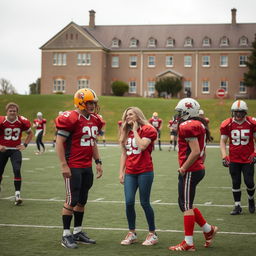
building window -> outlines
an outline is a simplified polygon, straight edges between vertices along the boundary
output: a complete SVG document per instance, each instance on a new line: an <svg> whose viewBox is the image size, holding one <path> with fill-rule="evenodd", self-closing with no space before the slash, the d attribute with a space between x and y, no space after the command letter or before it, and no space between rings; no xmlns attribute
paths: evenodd
<svg viewBox="0 0 256 256"><path fill-rule="evenodd" d="M224 55L221 55L220 58L220 66L223 67L227 67L228 65L228 56Z"/></svg>
<svg viewBox="0 0 256 256"><path fill-rule="evenodd" d="M206 36L203 40L202 45L204 47L210 47L211 45L211 39L207 37Z"/></svg>
<svg viewBox="0 0 256 256"><path fill-rule="evenodd" d="M79 79L78 82L78 89L87 88L89 88L89 80L87 79Z"/></svg>
<svg viewBox="0 0 256 256"><path fill-rule="evenodd" d="M203 80L202 85L202 92L203 94L207 94L210 93L210 82L207 80Z"/></svg>
<svg viewBox="0 0 256 256"><path fill-rule="evenodd" d="M132 94L136 93L136 81L130 81L129 84L129 93L133 93Z"/></svg>
<svg viewBox="0 0 256 256"><path fill-rule="evenodd" d="M130 56L130 67L137 67L137 56Z"/></svg>
<svg viewBox="0 0 256 256"><path fill-rule="evenodd" d="M173 67L173 56L166 56L166 67Z"/></svg>
<svg viewBox="0 0 256 256"><path fill-rule="evenodd" d="M166 47L174 47L175 43L175 40L171 38L168 38L166 43Z"/></svg>
<svg viewBox="0 0 256 256"><path fill-rule="evenodd" d="M239 58L239 66L242 67L246 67L246 64L248 57L247 55L240 55Z"/></svg>
<svg viewBox="0 0 256 256"><path fill-rule="evenodd" d="M148 41L148 47L156 47L156 39L152 38L151 37Z"/></svg>
<svg viewBox="0 0 256 256"><path fill-rule="evenodd" d="M66 59L67 61L66 53L54 53L53 56L53 65L57 65L59 66L66 65L67 63Z"/></svg>
<svg viewBox="0 0 256 256"><path fill-rule="evenodd" d="M188 55L184 56L184 67L192 67L192 56Z"/></svg>
<svg viewBox="0 0 256 256"><path fill-rule="evenodd" d="M148 56L148 67L155 67L155 56Z"/></svg>
<svg viewBox="0 0 256 256"><path fill-rule="evenodd" d="M87 65L91 65L91 54L89 53L78 53L77 56L77 65L83 65L83 66Z"/></svg>
<svg viewBox="0 0 256 256"><path fill-rule="evenodd" d="M111 47L114 48L119 48L120 44L120 40L115 38L112 40L112 44Z"/></svg>
<svg viewBox="0 0 256 256"><path fill-rule="evenodd" d="M223 79L220 83L220 88L225 90L226 93L228 90L228 81L224 80Z"/></svg>
<svg viewBox="0 0 256 256"><path fill-rule="evenodd" d="M247 93L247 87L245 85L244 81L240 81L239 89L239 93Z"/></svg>
<svg viewBox="0 0 256 256"><path fill-rule="evenodd" d="M155 94L155 81L149 81L147 82L148 92L148 96L151 96Z"/></svg>
<svg viewBox="0 0 256 256"><path fill-rule="evenodd" d="M202 66L205 67L210 67L210 56L206 55L205 55L203 56L202 57Z"/></svg>
<svg viewBox="0 0 256 256"><path fill-rule="evenodd" d="M192 82L189 80L185 80L183 85L184 89L184 93L188 92L186 91L189 90L191 91L192 87Z"/></svg>
<svg viewBox="0 0 256 256"><path fill-rule="evenodd" d="M222 46L226 47L224 46L229 46L229 39L228 38L224 36L224 37L221 38L220 43L220 47L224 47Z"/></svg>
<svg viewBox="0 0 256 256"><path fill-rule="evenodd" d="M242 36L239 40L239 46L248 46L248 38L244 36Z"/></svg>
<svg viewBox="0 0 256 256"><path fill-rule="evenodd" d="M65 92L65 80L63 79L55 79L53 85L53 92Z"/></svg>
<svg viewBox="0 0 256 256"><path fill-rule="evenodd" d="M112 68L118 68L119 66L119 56L112 56L112 60L111 65Z"/></svg>
<svg viewBox="0 0 256 256"><path fill-rule="evenodd" d="M192 47L193 45L193 39L189 37L188 36L185 40L184 45L184 47Z"/></svg>
<svg viewBox="0 0 256 256"><path fill-rule="evenodd" d="M130 47L133 48L137 47L138 45L138 40L134 38L133 37L130 41Z"/></svg>

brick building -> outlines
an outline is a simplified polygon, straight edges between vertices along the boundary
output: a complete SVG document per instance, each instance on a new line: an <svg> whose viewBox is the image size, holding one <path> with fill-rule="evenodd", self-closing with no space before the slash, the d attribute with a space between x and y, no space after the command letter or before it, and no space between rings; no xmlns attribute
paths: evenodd
<svg viewBox="0 0 256 256"><path fill-rule="evenodd" d="M181 98L189 87L193 98L216 98L216 90L220 88L225 89L227 98L256 98L256 90L244 86L243 75L247 70L245 63L251 52L251 43L255 39L256 23L236 23L236 9L231 9L231 24L185 24L163 25L123 25L99 26L95 24L95 11L89 11L90 19L88 26L81 26L72 22L63 29L40 48L42 52L41 94L61 93L72 94L79 88L88 87L94 89L98 95L111 95L111 83L116 80L121 80L129 83L129 94L145 97L155 95L155 81L167 76L182 78L183 90L179 95Z"/></svg>

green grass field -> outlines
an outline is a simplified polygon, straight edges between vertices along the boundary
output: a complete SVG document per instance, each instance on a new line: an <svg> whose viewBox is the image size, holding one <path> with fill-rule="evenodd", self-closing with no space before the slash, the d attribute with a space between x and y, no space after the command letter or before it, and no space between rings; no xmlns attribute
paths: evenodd
<svg viewBox="0 0 256 256"><path fill-rule="evenodd" d="M155 176L151 200L153 204L160 243L152 247L145 247L141 245L147 234L147 226L142 208L136 203L137 215L137 227L139 243L126 247L119 244L126 234L127 226L124 208L123 186L119 184L118 177L120 148L116 146L109 146L105 147L99 146L104 166L104 176L100 179L94 181L94 185L90 192L88 206L84 220L84 228L92 238L97 240L97 245L80 245L77 250L70 250L63 248L60 244L62 233L61 210L64 198L64 183L60 172L56 154L49 145L45 154L39 156L34 154L35 147L31 144L23 154L24 161L22 169L23 179L22 196L24 200L24 204L20 206L15 206L12 197L14 193L12 169L9 162L6 168L0 196L0 256L8 256L21 255L28 256L47 255L51 256L74 255L114 256L118 255L141 256L145 255L158 256L189 254L192 252L169 252L166 247L179 243L183 238L183 218L177 204L177 152L168 152L166 147L161 152L156 149L153 153ZM247 198L244 184L242 198L243 214L239 216L229 216L233 203L230 185L231 181L227 169L221 166L219 149L213 148L207 148L206 175L198 187L195 203L201 210L210 224L217 225L220 229L212 248L203 248L203 236L198 227L196 229L194 240L197 251L191 255L207 256L226 255L255 255L256 227L255 214L249 214L247 207Z"/></svg>
<svg viewBox="0 0 256 256"><path fill-rule="evenodd" d="M169 141L169 129L167 128L168 122L172 117L175 114L174 109L179 99L171 99L153 98L129 97L99 96L100 113L107 122L106 131L106 139L109 141L117 141L117 121L121 119L123 111L130 106L136 106L141 108L147 119L151 118L153 112L158 112L159 117L163 119L163 127L161 136L163 141ZM13 101L19 104L21 114L33 121L35 118L38 111L42 112L47 120L47 131L45 139L47 141L52 141L54 137L54 120L58 114L59 111L70 110L74 109L72 95L0 95L0 115L5 115L4 107L8 102ZM198 101L205 112L205 114L210 120L210 129L215 143L219 141L219 127L222 121L229 117L230 117L230 108L234 100L226 100L222 103L217 99L201 100L200 98ZM246 100L249 110L248 114L255 117L256 115L256 100Z"/></svg>

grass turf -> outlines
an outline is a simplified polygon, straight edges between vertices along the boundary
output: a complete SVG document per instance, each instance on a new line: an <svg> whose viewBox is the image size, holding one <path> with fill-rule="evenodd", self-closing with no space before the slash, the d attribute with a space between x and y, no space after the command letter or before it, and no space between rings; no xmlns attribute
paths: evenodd
<svg viewBox="0 0 256 256"><path fill-rule="evenodd" d="M104 176L100 179L94 181L94 185L90 192L88 205L84 220L84 228L92 238L97 240L97 245L80 245L77 250L69 250L62 247L60 241L62 233L61 210L64 198L64 184L59 169L57 158L53 148L48 146L46 153L39 156L34 154L35 147L30 146L23 153L23 160L22 173L23 177L22 194L24 204L17 207L11 199L2 199L12 196L14 192L11 167L9 162L6 168L0 196L0 256L23 255L27 256L42 255L62 255L66 252L70 255L103 255L107 256L124 255L137 256L150 255L154 256L165 255L179 255L183 253L169 252L166 247L179 243L183 238L183 218L177 204L177 156L175 151L168 152L166 147L161 152L156 149L153 153L155 169L155 178L153 186L151 200L153 204L160 243L152 247L145 247L141 245L147 234L147 226L142 208L136 204L139 243L129 246L120 246L120 240L126 235L127 227L124 204L123 187L118 180L119 159L120 151L119 147L105 147L99 146L104 165ZM198 187L195 203L203 213L210 224L218 225L220 232L216 237L213 247L207 249L203 247L203 237L197 226L194 240L197 251L192 255L232 255L236 254L249 256L255 254L254 246L256 237L255 214L248 214L246 192L243 185L242 203L243 207L243 214L239 216L228 215L233 206L232 195L230 186L231 182L227 168L222 167L219 155L219 149L213 148L207 148L206 175Z"/></svg>

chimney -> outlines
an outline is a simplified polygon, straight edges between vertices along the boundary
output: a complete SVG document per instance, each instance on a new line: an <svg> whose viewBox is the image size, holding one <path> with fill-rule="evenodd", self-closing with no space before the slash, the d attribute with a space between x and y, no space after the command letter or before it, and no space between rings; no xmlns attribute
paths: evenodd
<svg viewBox="0 0 256 256"><path fill-rule="evenodd" d="M89 27L90 29L94 29L95 27L95 13L97 13L93 10L90 10L89 13L90 14Z"/></svg>
<svg viewBox="0 0 256 256"><path fill-rule="evenodd" d="M236 25L236 15L237 9L233 8L232 10L231 8L232 18L232 25Z"/></svg>

